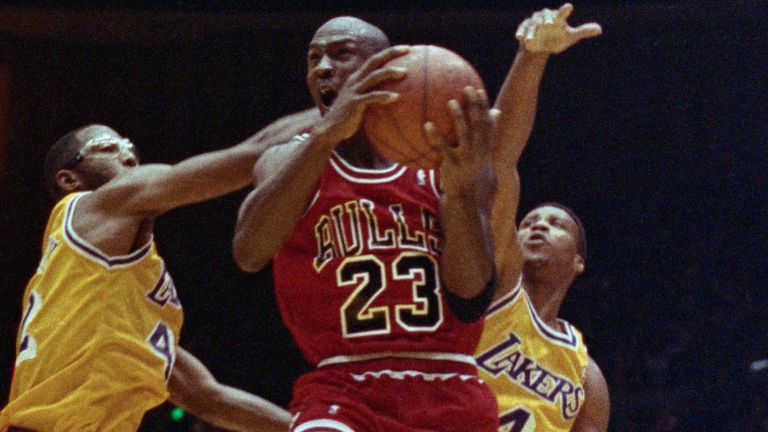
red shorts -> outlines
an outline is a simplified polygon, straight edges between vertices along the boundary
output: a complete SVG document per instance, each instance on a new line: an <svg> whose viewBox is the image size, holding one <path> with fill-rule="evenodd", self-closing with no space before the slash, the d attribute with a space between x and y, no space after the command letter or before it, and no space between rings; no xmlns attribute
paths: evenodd
<svg viewBox="0 0 768 432"><path fill-rule="evenodd" d="M291 432L497 432L499 425L496 399L489 387L477 377L474 367L468 364L427 360L383 359L361 363L324 366L299 378L294 386L294 396L290 408L294 416Z"/></svg>

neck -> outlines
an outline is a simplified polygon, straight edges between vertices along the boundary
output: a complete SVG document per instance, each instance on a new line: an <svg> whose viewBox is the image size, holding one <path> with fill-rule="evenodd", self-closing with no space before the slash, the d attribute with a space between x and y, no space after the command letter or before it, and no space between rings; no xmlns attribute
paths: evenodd
<svg viewBox="0 0 768 432"><path fill-rule="evenodd" d="M569 274L561 274L548 269L526 265L524 269L522 284L528 295L539 317L548 325L553 328L558 328L557 318L562 304L569 288L576 276Z"/></svg>
<svg viewBox="0 0 768 432"><path fill-rule="evenodd" d="M392 162L376 151L366 138L364 133L361 131L349 139L342 142L336 147L336 151L344 160L352 165L360 168L377 169L387 168L393 164Z"/></svg>

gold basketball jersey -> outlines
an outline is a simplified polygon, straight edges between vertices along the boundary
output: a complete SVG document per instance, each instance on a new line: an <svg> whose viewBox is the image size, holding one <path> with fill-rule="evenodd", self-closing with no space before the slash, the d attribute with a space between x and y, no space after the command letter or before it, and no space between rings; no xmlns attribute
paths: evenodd
<svg viewBox="0 0 768 432"><path fill-rule="evenodd" d="M126 256L109 256L82 239L72 228L72 216L78 201L87 192L67 195L52 210L43 240L42 259L24 294L24 310L17 338L16 360L8 404L0 413L0 430L5 431L9 425L41 431L136 431L146 411L163 402L168 396L167 383L174 361L183 315L173 282L156 250L153 240Z"/></svg>
<svg viewBox="0 0 768 432"><path fill-rule="evenodd" d="M489 308L482 337L476 355L480 377L488 383L497 396L500 420L500 432L569 431L584 401L583 382L589 358L580 332L564 320L559 320L561 329L553 329L543 322L538 316L524 289L519 284L511 292L495 301Z"/></svg>

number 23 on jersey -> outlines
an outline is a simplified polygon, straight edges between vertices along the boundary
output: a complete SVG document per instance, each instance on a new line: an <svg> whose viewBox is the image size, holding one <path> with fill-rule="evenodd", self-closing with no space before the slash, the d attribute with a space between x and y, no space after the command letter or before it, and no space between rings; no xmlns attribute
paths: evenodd
<svg viewBox="0 0 768 432"><path fill-rule="evenodd" d="M340 308L340 316L343 334L346 338L372 335L389 334L392 330L393 319L399 327L410 332L431 332L436 330L443 321L443 314L437 262L433 256L416 252L402 252L392 263L389 269L380 259L373 255L365 255L346 258L338 267L336 273L338 287L354 287L351 294ZM372 306L378 297L387 290L389 279L396 281L411 281L411 302L405 304Z"/></svg>

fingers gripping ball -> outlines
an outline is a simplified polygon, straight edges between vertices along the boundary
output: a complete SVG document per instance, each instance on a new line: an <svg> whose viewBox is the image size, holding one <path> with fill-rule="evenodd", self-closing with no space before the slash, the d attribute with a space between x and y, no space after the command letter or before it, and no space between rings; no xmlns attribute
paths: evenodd
<svg viewBox="0 0 768 432"><path fill-rule="evenodd" d="M448 102L452 99L456 99L463 104L465 98L464 87L469 86L484 90L482 81L475 69L459 55L447 49L429 45L417 45L411 47L409 54L390 61L386 66L399 66L408 69L404 80L384 82L378 86L382 89L399 93L399 97L394 103L369 105L364 115L363 123L365 132L370 142L378 151L391 160L409 166L419 168L436 168L442 159L442 151L432 148L423 129L424 122L430 121L434 123L436 128L446 139L449 144L455 144L457 139L454 132L453 117L448 107Z"/></svg>

